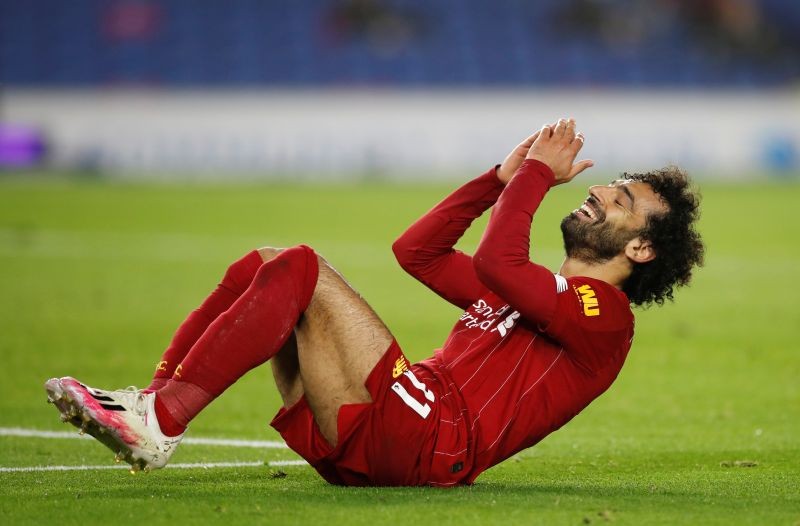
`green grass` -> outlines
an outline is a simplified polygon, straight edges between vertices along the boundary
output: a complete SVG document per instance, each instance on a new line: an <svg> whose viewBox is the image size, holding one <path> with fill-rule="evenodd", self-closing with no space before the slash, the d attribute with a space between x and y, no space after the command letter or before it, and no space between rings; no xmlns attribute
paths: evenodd
<svg viewBox="0 0 800 526"><path fill-rule="evenodd" d="M0 514L5 524L62 523L173 523L177 519L230 524L586 524L800 524L800 361L796 334L800 325L796 277L800 252L800 223L795 219L800 185L703 185L704 213L701 228L709 247L706 268L699 272L692 287L679 293L674 305L637 312L637 340L616 385L573 421L535 447L484 473L472 487L445 490L426 488L362 489L327 486L309 467L285 467L281 478L273 468L165 470L133 478L124 471L0 473ZM0 425L64 431L53 408L44 403L43 381L50 376L73 375L101 388L144 384L176 326L218 280L228 263L255 246L309 243L329 259L374 306L412 359L422 359L441 343L459 314L397 268L389 247L396 234L447 192L448 187L372 185L178 186L47 180L35 182L15 178L0 180ZM280 404L267 367L251 372L193 422L190 436L276 439L268 423ZM112 454L93 441L0 437L0 466L107 464ZM585 188L577 184L552 190L534 224L534 258L555 268L561 259L557 220L583 199ZM176 454L172 462L275 460L297 458L291 451L184 446ZM474 248L479 232L472 232L462 246Z"/></svg>

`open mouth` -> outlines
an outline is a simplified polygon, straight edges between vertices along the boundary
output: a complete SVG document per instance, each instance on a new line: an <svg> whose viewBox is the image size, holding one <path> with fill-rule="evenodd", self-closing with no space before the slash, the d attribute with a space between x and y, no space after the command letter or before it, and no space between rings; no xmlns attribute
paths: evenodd
<svg viewBox="0 0 800 526"><path fill-rule="evenodd" d="M603 217L599 210L596 208L592 197L589 197L575 212L578 216L590 220L594 222L602 221Z"/></svg>

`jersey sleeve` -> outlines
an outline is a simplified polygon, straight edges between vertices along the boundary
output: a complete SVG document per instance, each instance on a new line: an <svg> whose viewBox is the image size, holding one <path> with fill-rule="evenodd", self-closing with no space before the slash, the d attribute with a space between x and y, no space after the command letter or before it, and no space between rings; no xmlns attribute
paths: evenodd
<svg viewBox="0 0 800 526"><path fill-rule="evenodd" d="M526 160L505 188L494 209L488 225L473 260L478 278L494 293L505 300L527 320L539 326L547 325L552 320L556 307L556 279L549 269L530 260L530 231L533 216L554 180L554 175L548 166L536 160Z"/></svg>
<svg viewBox="0 0 800 526"><path fill-rule="evenodd" d="M464 309L488 291L485 285L477 278L471 256L453 248L473 221L494 204L504 187L495 174L497 169L493 168L459 188L419 219L394 242L392 249L400 266L411 275L449 302Z"/></svg>
<svg viewBox="0 0 800 526"><path fill-rule="evenodd" d="M599 371L621 351L627 351L633 337L634 320L626 296L612 286L602 281L584 277L564 278L558 275L559 288L553 320L546 326L541 328L543 332L561 345L566 353L576 362L588 371Z"/></svg>

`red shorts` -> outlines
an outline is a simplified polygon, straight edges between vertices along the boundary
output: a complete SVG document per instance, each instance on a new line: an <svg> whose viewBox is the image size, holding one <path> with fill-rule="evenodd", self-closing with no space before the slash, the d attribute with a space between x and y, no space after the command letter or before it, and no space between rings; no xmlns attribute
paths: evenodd
<svg viewBox="0 0 800 526"><path fill-rule="evenodd" d="M461 449L466 450L465 433L453 433L454 412L461 409L452 407L453 395L441 386L446 384L428 369L417 365L411 366L394 340L371 372L364 384L372 399L371 403L342 405L338 415L338 444L333 448L320 432L305 397L289 408L281 408L271 423L291 448L311 464L325 480L333 484L361 486L370 485L419 485L434 484L451 485L469 472Z"/></svg>

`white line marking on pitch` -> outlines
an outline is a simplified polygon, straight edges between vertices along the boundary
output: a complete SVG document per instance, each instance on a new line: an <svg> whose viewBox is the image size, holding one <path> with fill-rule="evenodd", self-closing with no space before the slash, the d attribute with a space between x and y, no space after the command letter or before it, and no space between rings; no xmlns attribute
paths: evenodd
<svg viewBox="0 0 800 526"><path fill-rule="evenodd" d="M282 449L287 449L288 447L283 441L267 441L235 439L192 437L186 437L181 444L216 446L251 448ZM78 434L77 432L53 431L30 429L15 427L0 427L0 436L25 437L60 439L92 439L92 436Z"/></svg>
<svg viewBox="0 0 800 526"><path fill-rule="evenodd" d="M194 438L188 437L181 442L185 444L249 448L288 449L287 445L280 441L263 441L236 439L208 438ZM52 431L11 427L0 427L0 436L44 438L49 439L93 439L87 435L81 435L76 432ZM61 471L103 470L112 469L130 469L127 465L88 465L61 466L0 467L0 472L28 472ZM185 463L168 464L166 468L181 469L189 469L200 468L204 469L234 467L257 467L266 465L262 460L254 462ZM309 465L305 460L275 460L265 463L270 467L299 466Z"/></svg>
<svg viewBox="0 0 800 526"><path fill-rule="evenodd" d="M77 471L98 470L121 469L131 469L125 465L113 464L115 465L80 465L68 466L64 465L54 466L3 467L0 467L0 473L17 472L37 472L60 471ZM169 464L164 468L173 469L204 469L221 468L244 467L265 467L265 462L219 462L215 463L183 463ZM308 464L303 460L279 460L266 463L270 467L303 466Z"/></svg>

